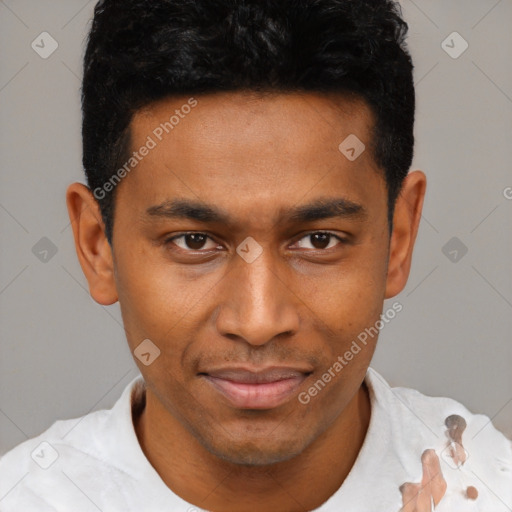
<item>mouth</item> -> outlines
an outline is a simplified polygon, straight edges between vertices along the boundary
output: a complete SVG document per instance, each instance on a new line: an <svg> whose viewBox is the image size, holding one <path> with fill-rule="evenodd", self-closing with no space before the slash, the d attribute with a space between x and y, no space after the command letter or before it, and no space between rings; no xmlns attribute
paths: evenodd
<svg viewBox="0 0 512 512"><path fill-rule="evenodd" d="M312 370L284 367L269 367L262 369L227 368L198 374L211 385L213 389L225 398L233 406L240 409L270 409L275 408L287 402L295 395L302 384L311 374Z"/></svg>

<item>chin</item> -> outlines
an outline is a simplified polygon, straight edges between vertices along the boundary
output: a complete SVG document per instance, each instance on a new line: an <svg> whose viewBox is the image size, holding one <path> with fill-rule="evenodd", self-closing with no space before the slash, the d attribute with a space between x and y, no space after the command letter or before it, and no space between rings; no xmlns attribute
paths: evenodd
<svg viewBox="0 0 512 512"><path fill-rule="evenodd" d="M203 446L211 453L217 457L229 463L244 466L267 466L290 460L303 452L306 446L298 440L283 439L281 442L273 438L271 443L262 439L258 439L257 441L233 442L233 439L227 439L225 444L221 445L217 444L213 446L202 441Z"/></svg>

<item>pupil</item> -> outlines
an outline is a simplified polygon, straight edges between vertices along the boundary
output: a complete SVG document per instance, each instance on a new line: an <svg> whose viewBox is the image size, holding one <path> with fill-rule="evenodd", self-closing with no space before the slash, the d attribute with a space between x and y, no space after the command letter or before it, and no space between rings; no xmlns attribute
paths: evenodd
<svg viewBox="0 0 512 512"><path fill-rule="evenodd" d="M313 238L313 246L318 249L322 249L328 246L330 237L330 234L326 233L316 233L310 236L314 237Z"/></svg>
<svg viewBox="0 0 512 512"><path fill-rule="evenodd" d="M204 240L205 236L201 234L190 234L185 236L189 238L187 240L187 244L191 249L198 250L204 245ZM189 241L192 240L191 242Z"/></svg>

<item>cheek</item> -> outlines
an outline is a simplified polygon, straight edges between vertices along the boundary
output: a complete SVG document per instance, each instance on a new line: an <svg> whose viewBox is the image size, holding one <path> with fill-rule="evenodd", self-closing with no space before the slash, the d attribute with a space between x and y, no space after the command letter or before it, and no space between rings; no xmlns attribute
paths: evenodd
<svg viewBox="0 0 512 512"><path fill-rule="evenodd" d="M116 282L122 314L128 340L132 349L145 338L151 339L168 355L179 360L182 349L183 340L190 339L202 320L202 312L205 302L215 291L215 283L219 278L213 275L211 279L204 278L193 280L182 274L176 266L164 261L156 261L143 254L139 255L125 254L116 262Z"/></svg>
<svg viewBox="0 0 512 512"><path fill-rule="evenodd" d="M149 337L163 334L159 331L171 329L173 321L180 317L181 310L183 306L182 293L178 292L179 287L173 280L171 269L152 264L150 259L137 255L124 253L116 262L116 284L118 292L120 305L125 325L128 329L128 336L133 335Z"/></svg>
<svg viewBox="0 0 512 512"><path fill-rule="evenodd" d="M385 256L376 257L374 252L373 258L355 257L341 263L313 276L305 276L297 281L298 288L297 293L315 314L321 320L336 333L354 334L377 320L381 312L385 291L386 279Z"/></svg>

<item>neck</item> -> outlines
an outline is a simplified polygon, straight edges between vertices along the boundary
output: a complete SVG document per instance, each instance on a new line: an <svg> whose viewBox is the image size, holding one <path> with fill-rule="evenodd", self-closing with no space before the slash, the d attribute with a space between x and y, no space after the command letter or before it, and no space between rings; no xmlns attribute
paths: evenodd
<svg viewBox="0 0 512 512"><path fill-rule="evenodd" d="M364 382L352 399L333 424L302 453L290 460L267 466L250 467L236 465L222 460L207 451L184 426L165 411L154 395L146 389L146 405L142 412L134 417L134 425L140 445L147 458L168 487L184 500L201 508L215 511L262 512L273 510L300 512L316 509L339 489L354 464L367 432L371 413L371 405L367 388Z"/></svg>

